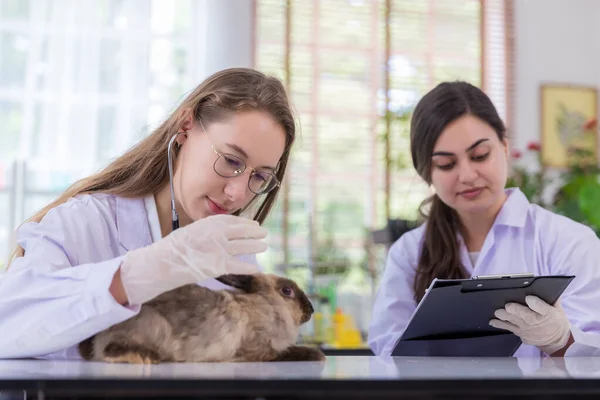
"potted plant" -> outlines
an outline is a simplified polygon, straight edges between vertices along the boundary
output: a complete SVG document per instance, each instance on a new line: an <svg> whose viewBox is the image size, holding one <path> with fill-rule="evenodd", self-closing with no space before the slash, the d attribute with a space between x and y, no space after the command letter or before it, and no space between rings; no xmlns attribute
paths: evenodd
<svg viewBox="0 0 600 400"><path fill-rule="evenodd" d="M511 160L512 172L507 181L506 187L518 187L524 194L530 202L546 206L543 195L548 183L547 172L541 160L541 145L537 142L529 142L525 152L516 149L511 152ZM532 156L539 166L537 171L530 171L523 163L527 161L531 162Z"/></svg>
<svg viewBox="0 0 600 400"><path fill-rule="evenodd" d="M550 184L546 168L543 164L541 158L541 145L536 142L530 142L527 147L527 152L524 153L518 150L513 151L511 157L513 162L512 173L507 183L507 187L519 187L530 201L557 213L584 224L592 228L600 237L600 169L597 164L595 151L572 144L568 145L568 163L567 168L559 173L557 178L560 183L558 190L551 196L549 201L544 201L545 192ZM523 156L534 154L541 168L533 173L522 165ZM595 135L597 130L597 120L593 119L584 123L579 129L584 134Z"/></svg>

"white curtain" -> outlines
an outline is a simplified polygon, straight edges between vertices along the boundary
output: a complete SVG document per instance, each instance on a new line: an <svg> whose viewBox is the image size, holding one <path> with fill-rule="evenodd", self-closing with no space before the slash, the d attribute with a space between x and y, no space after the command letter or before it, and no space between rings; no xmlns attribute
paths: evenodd
<svg viewBox="0 0 600 400"><path fill-rule="evenodd" d="M99 169L148 133L167 116L182 98L209 74L219 69L236 66L251 66L253 51L252 31L253 1L165 0L1 0L0 5L0 260L4 260L11 245L11 233L18 224L48 202L75 180Z"/></svg>

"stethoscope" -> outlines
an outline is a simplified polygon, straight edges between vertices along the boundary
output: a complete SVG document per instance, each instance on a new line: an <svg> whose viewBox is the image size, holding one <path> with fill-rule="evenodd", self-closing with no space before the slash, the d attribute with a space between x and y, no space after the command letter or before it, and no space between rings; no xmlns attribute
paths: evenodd
<svg viewBox="0 0 600 400"><path fill-rule="evenodd" d="M172 229L173 231L179 228L180 224L179 221L179 217L175 207L175 200L173 182L172 150L172 146L176 139L179 134L186 134L186 132L179 132L175 134L170 140L168 144L168 159L169 179L170 189L171 203L172 225Z"/></svg>
<svg viewBox="0 0 600 400"><path fill-rule="evenodd" d="M175 134L170 140L168 146L168 160L169 178L170 188L171 202L172 224L172 229L173 231L179 228L179 218L175 206L175 200L173 182L173 177L172 154L172 146L176 139L179 134L184 132L179 132Z"/></svg>

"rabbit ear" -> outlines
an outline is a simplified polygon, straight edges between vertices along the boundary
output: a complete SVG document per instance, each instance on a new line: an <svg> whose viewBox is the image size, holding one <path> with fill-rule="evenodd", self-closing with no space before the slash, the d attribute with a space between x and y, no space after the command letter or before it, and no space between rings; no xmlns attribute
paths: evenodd
<svg viewBox="0 0 600 400"><path fill-rule="evenodd" d="M252 292L253 284L255 280L255 277L251 275L227 274L228 275L223 275L215 279L226 285L234 287L239 289L245 292Z"/></svg>

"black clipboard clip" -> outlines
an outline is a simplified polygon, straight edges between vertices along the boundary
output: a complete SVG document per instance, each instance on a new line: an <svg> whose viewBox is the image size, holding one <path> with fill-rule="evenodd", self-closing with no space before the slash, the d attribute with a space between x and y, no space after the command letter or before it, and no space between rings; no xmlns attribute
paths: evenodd
<svg viewBox="0 0 600 400"><path fill-rule="evenodd" d="M474 276L470 279L476 280L493 279L503 279L524 278L533 278L535 274L531 273L518 273L516 274L506 274L488 275L484 275Z"/></svg>
<svg viewBox="0 0 600 400"><path fill-rule="evenodd" d="M534 281L536 279L533 273L520 273L516 274L509 274L487 275L474 276L469 280L463 280L461 283L461 292L464 293L476 291L507 289L516 289L529 287Z"/></svg>

